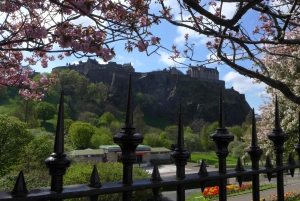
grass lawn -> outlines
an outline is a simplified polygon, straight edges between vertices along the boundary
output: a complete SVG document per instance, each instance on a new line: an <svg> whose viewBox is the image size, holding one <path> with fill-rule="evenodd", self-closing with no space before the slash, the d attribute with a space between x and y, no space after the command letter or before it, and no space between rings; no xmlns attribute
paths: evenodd
<svg viewBox="0 0 300 201"><path fill-rule="evenodd" d="M200 163L198 162L203 159L204 159L206 164L213 165L219 164L218 163L218 158L215 152L203 152L201 153L193 153L191 154L191 158L190 162ZM235 165L237 162L237 158L234 158L230 156L229 155L226 159L226 163L228 164Z"/></svg>

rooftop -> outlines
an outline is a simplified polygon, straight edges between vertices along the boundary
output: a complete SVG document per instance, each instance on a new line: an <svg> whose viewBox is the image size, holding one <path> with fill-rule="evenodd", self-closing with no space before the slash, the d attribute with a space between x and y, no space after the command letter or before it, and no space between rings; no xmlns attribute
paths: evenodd
<svg viewBox="0 0 300 201"><path fill-rule="evenodd" d="M102 149L86 149L84 150L74 150L70 152L70 155L78 155L76 156L81 155L102 155L104 154L104 150Z"/></svg>

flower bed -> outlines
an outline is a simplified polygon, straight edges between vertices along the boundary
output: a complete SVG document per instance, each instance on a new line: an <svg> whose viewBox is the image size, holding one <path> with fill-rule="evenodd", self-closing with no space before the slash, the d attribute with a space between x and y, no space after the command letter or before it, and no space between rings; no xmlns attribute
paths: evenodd
<svg viewBox="0 0 300 201"><path fill-rule="evenodd" d="M227 190L227 194L229 195L229 194L241 192L246 190L250 190L252 187L252 183L245 183L247 184L242 184L240 188L240 186L231 184L226 186ZM203 195L205 199L213 199L219 196L219 186L215 186L211 187L205 188L202 194Z"/></svg>
<svg viewBox="0 0 300 201"><path fill-rule="evenodd" d="M292 190L294 191L290 191L284 194L284 201L296 201L300 200L300 193L298 192L295 191L297 190ZM274 194L269 196L265 198L260 199L263 201L277 201L277 195Z"/></svg>

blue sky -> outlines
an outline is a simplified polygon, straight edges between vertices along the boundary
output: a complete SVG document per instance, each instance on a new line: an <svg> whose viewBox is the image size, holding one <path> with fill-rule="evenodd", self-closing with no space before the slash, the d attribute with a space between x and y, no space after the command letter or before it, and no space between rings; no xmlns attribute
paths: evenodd
<svg viewBox="0 0 300 201"><path fill-rule="evenodd" d="M155 53L148 57L145 53L140 53L136 48L129 54L124 48L124 42L119 42L110 45L115 48L116 57L111 60L121 64L131 62L136 72L145 72L172 67L181 67L181 65L175 63L169 58L170 54L166 51L162 49L158 50L159 55ZM220 79L226 81L226 88L234 87L235 90L246 95L246 99L252 109L253 107L259 114L259 106L263 104L263 101L261 97L264 93L265 84L254 84L251 79L240 75L236 72L227 66L214 64L205 65L212 68L217 67L219 71ZM184 28L176 27L168 23L164 23L157 26L153 26L151 31L155 36L162 37L161 44L169 48L174 44L180 49L184 44L184 34L189 33L190 42L195 43L195 54L197 58L204 59L208 57L210 53L205 46L205 43L210 39L195 33L191 32ZM65 57L65 59L61 60L56 59L55 61L49 63L49 67L45 69L41 68L39 62L36 66L32 66L35 71L40 72L51 72L52 68L70 63L78 62L79 60L74 57ZM240 22L244 24L247 22L247 26L251 30L253 29L254 25L257 21L258 16L256 17L251 15L241 20L244 20ZM225 5L225 11L229 17L234 12L232 4ZM90 24L90 21L82 19L80 23L81 23L85 26ZM197 64L183 59L180 61L189 64L195 65ZM250 67L252 63L244 62L243 65L248 67ZM188 68L178 68L185 73ZM170 4L175 0L167 0ZM176 6L173 11L176 15ZM83 58L80 60L84 61L87 59ZM99 60L100 64L104 61Z"/></svg>

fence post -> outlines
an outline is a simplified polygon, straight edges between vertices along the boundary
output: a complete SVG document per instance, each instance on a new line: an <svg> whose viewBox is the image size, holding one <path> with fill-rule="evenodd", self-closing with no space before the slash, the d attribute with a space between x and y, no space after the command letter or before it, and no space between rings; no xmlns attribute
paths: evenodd
<svg viewBox="0 0 300 201"><path fill-rule="evenodd" d="M256 123L254 109L252 111L252 138L251 145L247 151L250 156L252 164L252 169L255 170L259 170L259 162L260 158L263 153L262 149L258 146L257 136L256 129ZM259 201L260 199L259 178L259 174L256 174L252 175L252 193L253 201Z"/></svg>
<svg viewBox="0 0 300 201"><path fill-rule="evenodd" d="M216 144L217 147L216 154L218 156L219 162L219 174L226 174L226 158L228 155L228 146L230 142L234 140L234 136L230 134L229 133L227 129L225 128L223 102L222 89L220 86L220 93L219 114L219 125L215 133L211 134L210 137ZM221 201L225 201L227 200L226 187L227 183L227 179L225 178L223 179L219 179L219 200Z"/></svg>
<svg viewBox="0 0 300 201"><path fill-rule="evenodd" d="M136 148L139 144L143 142L143 136L140 134L136 132L136 128L133 124L133 120L132 97L132 90L131 75L129 75L128 93L127 104L127 108L126 115L125 124L122 128L122 131L114 136L113 138L114 142L120 146L122 151L121 162L122 160L123 166L123 184L126 185L131 185L133 181L132 175L133 165L134 164L136 160L136 156L135 152ZM123 201L130 201L132 197L132 192L123 192Z"/></svg>
<svg viewBox="0 0 300 201"><path fill-rule="evenodd" d="M276 156L276 166L283 166L283 156L284 148L283 146L285 141L288 140L289 136L287 134L283 133L282 129L280 125L279 113L277 97L276 95L275 104L275 128L274 128L272 133L268 134L268 138L274 143L274 149ZM281 171L277 171L277 193L278 199L279 201L283 201L284 199L284 185L283 174L283 170L279 170Z"/></svg>
<svg viewBox="0 0 300 201"><path fill-rule="evenodd" d="M187 163L187 161L190 157L190 153L184 148L184 137L182 121L181 110L181 102L180 104L179 116L178 127L178 136L177 147L171 154L171 156L175 159L176 171L176 178L180 180L185 178L185 167ZM185 199L185 186L183 185L178 185L177 188L177 201L184 201Z"/></svg>
<svg viewBox="0 0 300 201"><path fill-rule="evenodd" d="M55 140L54 145L54 151L50 156L50 157L45 160L46 167L49 168L49 173L52 177L51 178L51 191L54 191L58 193L61 193L63 189L63 176L66 172L66 168L70 166L71 161L66 155L64 152L64 99L63 101L64 97L63 91L61 91L59 110L57 123Z"/></svg>
<svg viewBox="0 0 300 201"><path fill-rule="evenodd" d="M298 144L294 147L296 152L297 152L298 156L298 161L300 164L300 111L298 114Z"/></svg>

